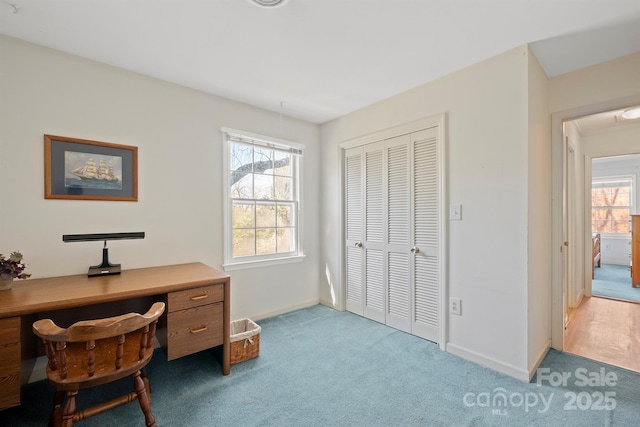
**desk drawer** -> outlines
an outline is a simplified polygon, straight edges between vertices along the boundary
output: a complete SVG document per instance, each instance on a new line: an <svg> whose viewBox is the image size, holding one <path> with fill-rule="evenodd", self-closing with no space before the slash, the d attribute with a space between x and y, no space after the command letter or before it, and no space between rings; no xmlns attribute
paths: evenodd
<svg viewBox="0 0 640 427"><path fill-rule="evenodd" d="M178 311L168 313L167 318L167 343L168 361L209 348L223 344L223 303L214 303Z"/></svg>
<svg viewBox="0 0 640 427"><path fill-rule="evenodd" d="M172 292L168 294L168 312L172 312L211 303L224 301L224 285L222 284L213 285L204 287L194 288L182 291Z"/></svg>
<svg viewBox="0 0 640 427"><path fill-rule="evenodd" d="M20 317L14 317L8 318L0 319L0 345L9 343L20 342Z"/></svg>
<svg viewBox="0 0 640 427"><path fill-rule="evenodd" d="M13 317L15 318L0 319L0 359L1 363L0 374L0 410L21 404L20 403L21 352L20 337L20 317Z"/></svg>

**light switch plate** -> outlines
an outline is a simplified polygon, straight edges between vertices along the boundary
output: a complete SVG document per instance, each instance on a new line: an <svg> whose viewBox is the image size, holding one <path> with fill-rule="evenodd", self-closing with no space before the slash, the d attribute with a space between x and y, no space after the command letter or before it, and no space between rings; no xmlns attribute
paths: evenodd
<svg viewBox="0 0 640 427"><path fill-rule="evenodd" d="M454 204L450 205L450 220L455 220L460 221L461 219L461 205L459 204Z"/></svg>

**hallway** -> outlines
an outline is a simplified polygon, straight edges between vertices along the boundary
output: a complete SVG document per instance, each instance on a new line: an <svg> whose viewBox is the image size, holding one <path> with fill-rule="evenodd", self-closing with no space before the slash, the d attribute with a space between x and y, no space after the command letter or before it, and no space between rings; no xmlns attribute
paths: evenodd
<svg viewBox="0 0 640 427"><path fill-rule="evenodd" d="M569 322L565 331L564 351L584 357L635 371L640 373L640 304L595 297L583 299L579 307L571 312L569 316Z"/></svg>

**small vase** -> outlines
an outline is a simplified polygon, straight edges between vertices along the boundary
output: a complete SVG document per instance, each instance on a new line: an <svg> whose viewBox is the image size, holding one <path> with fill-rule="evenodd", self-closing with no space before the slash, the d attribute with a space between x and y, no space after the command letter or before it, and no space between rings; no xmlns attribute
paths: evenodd
<svg viewBox="0 0 640 427"><path fill-rule="evenodd" d="M12 287L13 279L0 279L0 290L10 290Z"/></svg>

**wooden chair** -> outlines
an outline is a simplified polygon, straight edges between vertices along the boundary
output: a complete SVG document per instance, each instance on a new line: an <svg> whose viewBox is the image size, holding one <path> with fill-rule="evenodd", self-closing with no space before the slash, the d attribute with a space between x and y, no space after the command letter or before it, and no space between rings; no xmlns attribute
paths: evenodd
<svg viewBox="0 0 640 427"><path fill-rule="evenodd" d="M50 382L56 390L49 425L69 427L76 422L137 399L144 414L146 426L156 426L150 405L150 389L144 368L152 358L154 347L154 338L157 321L166 308L164 302L155 302L145 315L133 313L103 319L80 321L65 329L59 327L50 319L37 320L33 325L33 332L43 340L48 360L47 375ZM127 376L133 376L135 391L120 397L80 411L76 411L76 396L79 390L109 383ZM62 409L66 394L66 403Z"/></svg>
<svg viewBox="0 0 640 427"><path fill-rule="evenodd" d="M596 264L600 269L601 265L601 238L600 233L592 233L592 279L595 279L595 270Z"/></svg>

